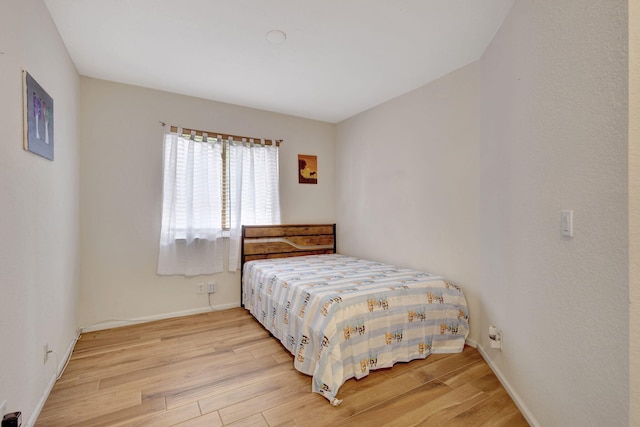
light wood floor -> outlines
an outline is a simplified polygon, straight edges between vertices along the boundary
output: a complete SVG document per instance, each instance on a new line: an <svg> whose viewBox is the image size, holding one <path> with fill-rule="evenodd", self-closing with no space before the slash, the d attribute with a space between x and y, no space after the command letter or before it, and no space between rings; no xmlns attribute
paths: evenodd
<svg viewBox="0 0 640 427"><path fill-rule="evenodd" d="M431 355L427 359L397 364L391 369L374 371L362 380L348 380L341 388L338 397L345 400L339 407L332 407L325 398L311 391L310 378L294 370L291 355L244 310L240 308L83 334L77 344L65 373L54 387L35 426L208 426L382 426L444 425L451 426L527 426L526 421L477 351L470 347L456 355Z"/></svg>

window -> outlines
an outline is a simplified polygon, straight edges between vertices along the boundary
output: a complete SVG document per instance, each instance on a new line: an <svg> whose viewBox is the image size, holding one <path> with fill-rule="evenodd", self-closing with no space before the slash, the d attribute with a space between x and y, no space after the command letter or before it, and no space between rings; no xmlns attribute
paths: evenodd
<svg viewBox="0 0 640 427"><path fill-rule="evenodd" d="M234 271L237 265L237 254L241 225L276 224L280 222L279 199L279 182L278 143L267 144L242 141L229 137L209 137L207 133L177 129L165 134L164 150L163 205L158 274L208 274L222 270L222 247L220 239L230 236L229 270Z"/></svg>

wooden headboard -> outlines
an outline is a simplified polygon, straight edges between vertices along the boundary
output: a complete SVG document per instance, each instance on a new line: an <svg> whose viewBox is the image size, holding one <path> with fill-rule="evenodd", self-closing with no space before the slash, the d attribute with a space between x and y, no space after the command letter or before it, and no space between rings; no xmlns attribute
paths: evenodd
<svg viewBox="0 0 640 427"><path fill-rule="evenodd" d="M304 225L276 225L242 226L241 256L241 306L243 306L242 297L242 273L245 262L259 259L278 258L309 255L328 254L336 253L336 224L306 224Z"/></svg>

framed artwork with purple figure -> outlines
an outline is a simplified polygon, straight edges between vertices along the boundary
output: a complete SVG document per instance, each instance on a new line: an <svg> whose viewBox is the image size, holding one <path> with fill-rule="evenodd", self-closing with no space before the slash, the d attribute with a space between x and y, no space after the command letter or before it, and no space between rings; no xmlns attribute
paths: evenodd
<svg viewBox="0 0 640 427"><path fill-rule="evenodd" d="M35 80L27 71L23 71L23 90L24 94L23 105L23 113L24 117L23 121L24 133L24 149L50 160L54 160L54 141L53 100L48 94Z"/></svg>

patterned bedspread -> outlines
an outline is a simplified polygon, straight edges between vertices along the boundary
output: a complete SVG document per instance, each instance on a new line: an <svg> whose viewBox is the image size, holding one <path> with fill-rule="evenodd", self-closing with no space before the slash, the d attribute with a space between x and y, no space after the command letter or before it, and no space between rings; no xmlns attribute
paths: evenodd
<svg viewBox="0 0 640 427"><path fill-rule="evenodd" d="M245 306L295 357L295 369L313 377L312 390L323 395L335 406L341 402L336 396L341 385L350 377L363 378L371 370L390 367L395 363L427 357L430 353L450 353L462 351L468 332L468 311L466 301L460 288L438 276L412 270L336 254L251 261L245 264L243 274L244 288L243 301Z"/></svg>

